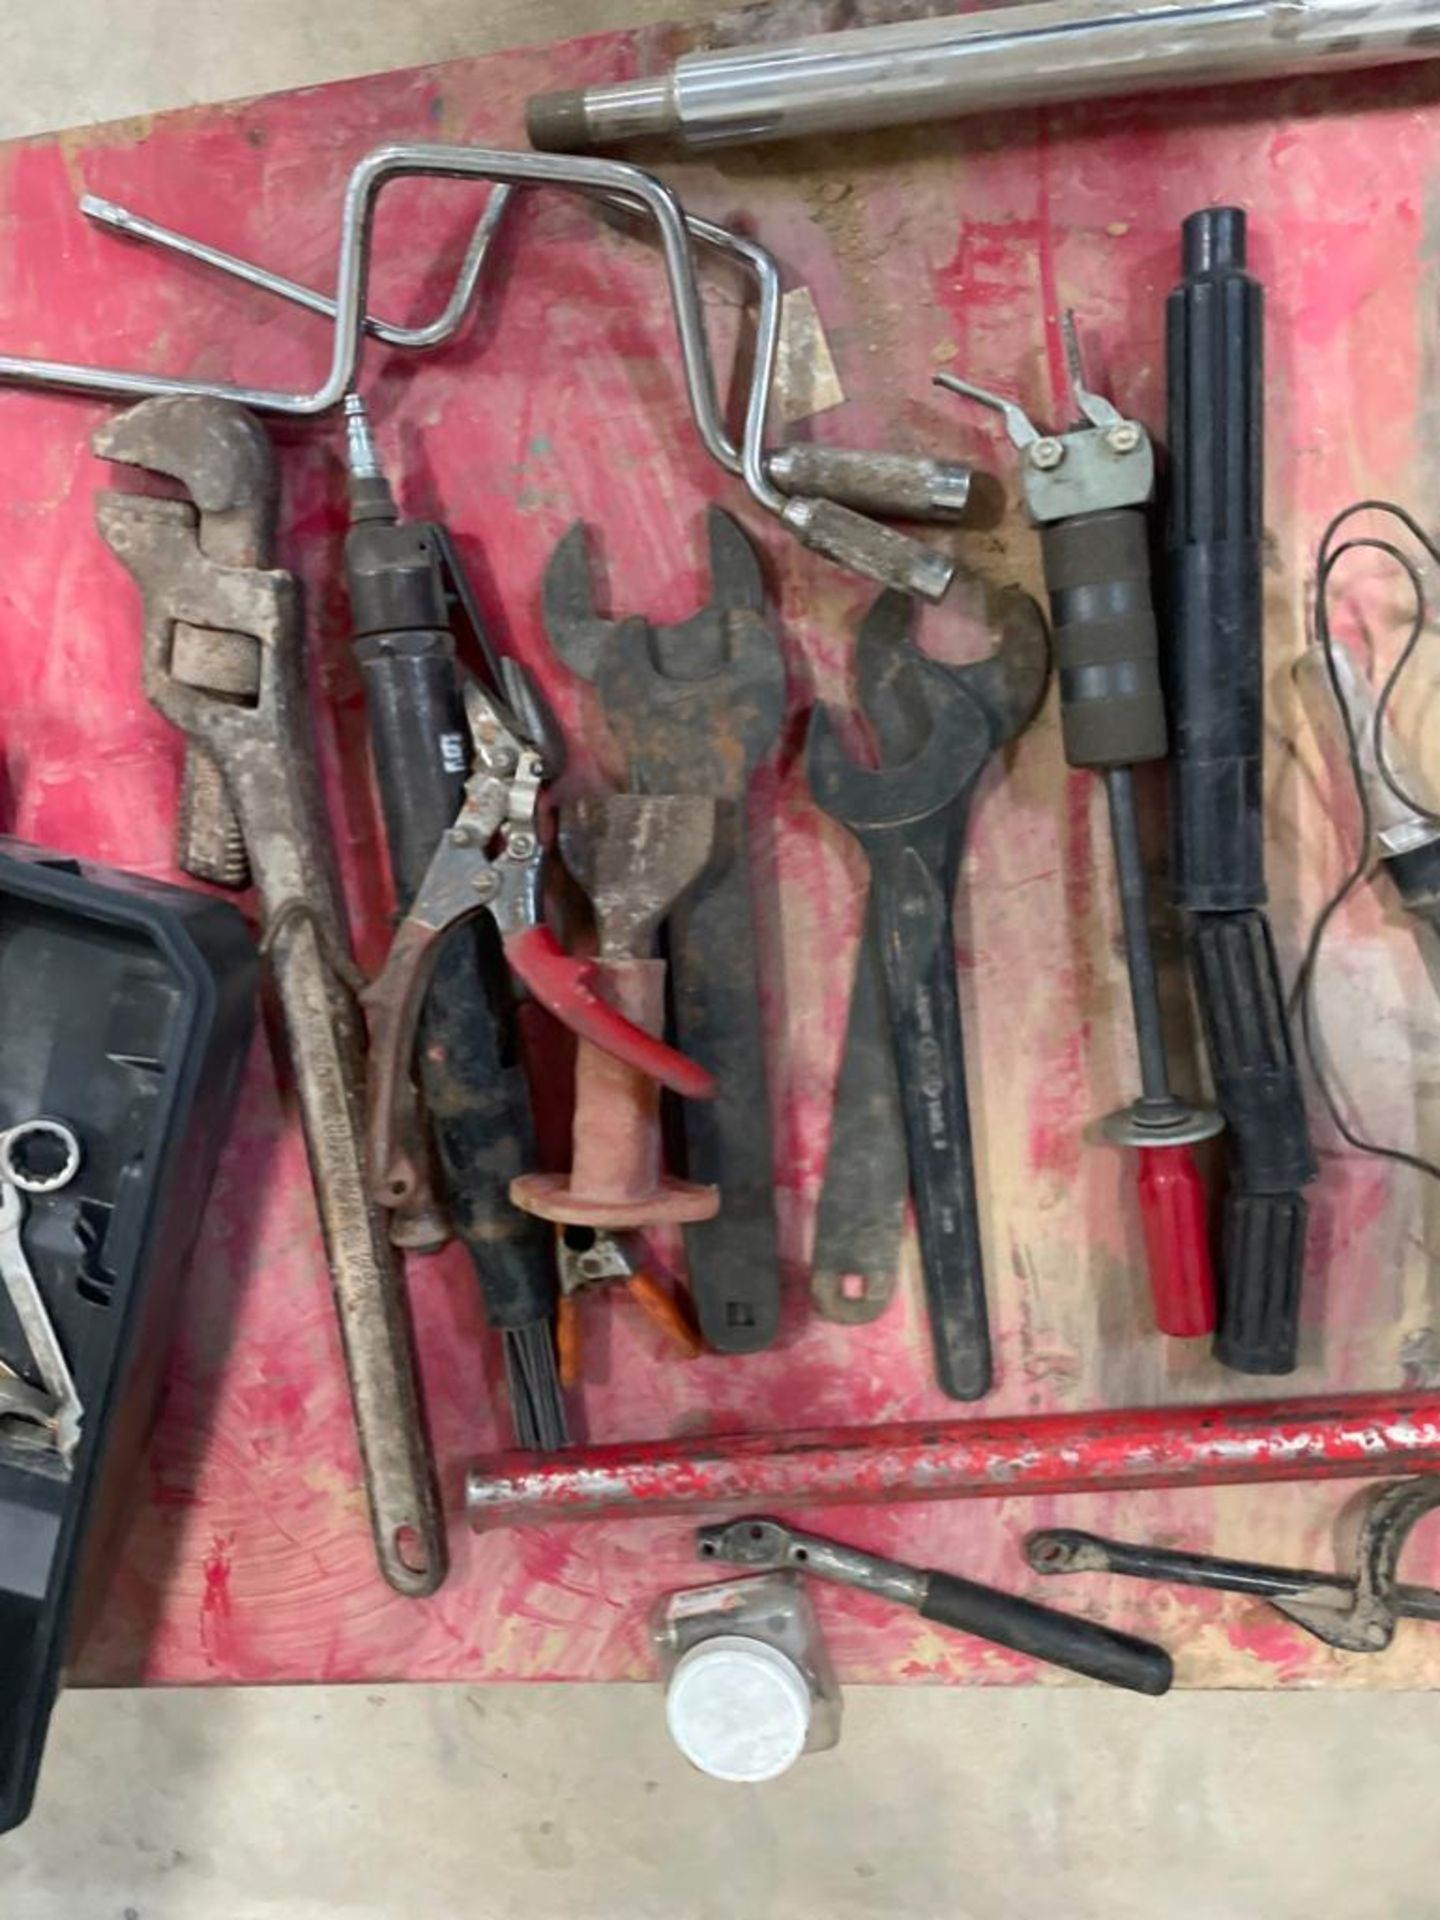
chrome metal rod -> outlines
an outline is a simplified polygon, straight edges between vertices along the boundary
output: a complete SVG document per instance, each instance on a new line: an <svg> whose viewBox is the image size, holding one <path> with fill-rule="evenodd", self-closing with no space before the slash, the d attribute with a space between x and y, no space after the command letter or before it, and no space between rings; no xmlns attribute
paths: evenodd
<svg viewBox="0 0 1440 1920"><path fill-rule="evenodd" d="M336 299L282 274L172 228L103 197L85 193L76 202L83 216L121 235L156 245L334 320L339 310ZM516 189L502 184L494 189L469 241L460 274L441 314L424 327L400 327L367 312L361 321L365 331L386 344L414 351L443 345L457 333L476 294L488 247ZM756 364L750 399L753 407L757 388L767 399L778 351L781 287L778 265L765 249L725 228L687 213L684 218L692 236L735 259L755 280L758 292ZM723 466L739 477L746 473L744 449L734 445L716 406L711 427ZM780 512L784 504L761 468L755 468L761 493L773 493L772 511ZM609 203L634 214L645 211L629 195L603 196ZM710 371L697 390L700 398L716 390L707 340L703 348ZM696 419L712 412L702 405Z"/></svg>
<svg viewBox="0 0 1440 1920"><path fill-rule="evenodd" d="M1132 768L1123 766L1106 769L1105 775L1128 974L1143 1098L1148 1102L1171 1102L1161 1013L1158 980L1149 924L1146 882L1135 803Z"/></svg>
<svg viewBox="0 0 1440 1920"><path fill-rule="evenodd" d="M151 240L335 318L331 371L320 389L298 393L0 356L0 381L103 393L115 398L182 394L234 400L256 411L312 417L334 408L354 383L360 360L375 206L381 187L397 176L489 178L569 187L653 220L660 234L691 412L705 449L726 470L741 476L755 500L805 543L846 567L930 600L942 598L953 578L954 562L946 555L827 497L783 493L768 474L763 438L778 358L782 286L775 258L757 243L690 214L654 176L620 162L464 148L392 147L375 150L352 171L344 202L336 298L328 297L108 203L82 205L82 210L139 238ZM734 258L752 275L758 288L757 338L741 443L737 448L724 422L689 242L692 236ZM477 226L458 285L439 320L401 344L437 344L458 326L482 268L485 249Z"/></svg>
<svg viewBox="0 0 1440 1920"><path fill-rule="evenodd" d="M969 466L939 457L796 442L763 453L763 475L786 495L817 495L881 517L945 523L964 517L974 479ZM102 197L85 193L76 201L81 214L115 233L162 247L333 320L337 308L333 298L277 272L195 238ZM365 330L386 344L413 351L443 345L458 331L477 296L489 244L516 189L497 185L472 234L458 280L440 316L424 327L400 327L367 312ZM775 367L782 316L780 270L772 255L756 242L688 213L685 217L692 236L727 254L755 279L758 297L757 348L752 369L751 398L766 391L760 372ZM743 445L725 464L736 475L744 473Z"/></svg>
<svg viewBox="0 0 1440 1920"><path fill-rule="evenodd" d="M1045 0L1031 4L841 32L781 45L749 45L684 55L667 74L532 97L527 116L531 144L545 150L592 151L661 135L698 147L910 123L1046 103L1434 58L1440 50L1440 5L1423 0L1139 0Z"/></svg>
<svg viewBox="0 0 1440 1920"><path fill-rule="evenodd" d="M122 236L157 244L333 320L337 311L335 299L299 282L166 226L104 197L85 192L78 199L79 210L86 218ZM366 332L388 346L417 352L445 344L459 330L471 305L491 244L516 188L501 183L492 188L470 238L456 283L441 313L424 326L399 326L367 311L362 323Z"/></svg>
<svg viewBox="0 0 1440 1920"><path fill-rule="evenodd" d="M644 208L659 228L690 400L702 438L713 457L723 461L723 449L714 431L719 409L710 380L699 297L682 209L674 194L653 176L625 163L582 157L541 155L480 148L397 145L377 148L352 170L343 202L331 366L320 386L304 391L264 388L0 354L0 381L26 386L59 388L123 399L180 394L229 399L258 412L312 418L337 407L354 383L360 359L371 247L373 205L381 187L392 178L422 176L482 179L552 185L594 194L616 193Z"/></svg>

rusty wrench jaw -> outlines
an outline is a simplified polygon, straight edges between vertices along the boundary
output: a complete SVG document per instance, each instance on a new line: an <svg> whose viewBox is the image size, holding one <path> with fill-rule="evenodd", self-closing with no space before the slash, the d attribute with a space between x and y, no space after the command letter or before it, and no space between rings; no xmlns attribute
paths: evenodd
<svg viewBox="0 0 1440 1920"><path fill-rule="evenodd" d="M169 464L153 467L183 484L202 513L197 532L201 550L208 558L231 568L256 568L268 565L273 543L276 502L274 467L269 445L259 422L236 407L217 433L185 414L172 415L167 443L153 450ZM177 834L177 864L193 877L234 890L249 886L251 878L245 842L215 759L203 742L192 736L187 743ZM258 649L253 638L242 631L216 631L177 621L171 644L170 669L174 679L217 695L254 700L258 678Z"/></svg>
<svg viewBox="0 0 1440 1920"><path fill-rule="evenodd" d="M363 1068L358 1013L336 970L348 963L348 940L320 794L303 680L301 622L297 586L288 572L222 565L204 550L205 517L235 505L243 488L235 447L265 445L262 430L232 402L183 397L148 401L97 430L91 443L97 455L196 482L190 502L113 492L100 495L97 512L101 534L139 585L144 600L143 681L150 703L216 760L248 849L290 1047L307 1146L340 1326L380 1570L395 1590L414 1597L435 1591L446 1573L446 1539L423 1425L402 1279L366 1189L362 1128ZM233 701L176 679L172 663L177 630L185 626L250 635L260 664L254 700Z"/></svg>

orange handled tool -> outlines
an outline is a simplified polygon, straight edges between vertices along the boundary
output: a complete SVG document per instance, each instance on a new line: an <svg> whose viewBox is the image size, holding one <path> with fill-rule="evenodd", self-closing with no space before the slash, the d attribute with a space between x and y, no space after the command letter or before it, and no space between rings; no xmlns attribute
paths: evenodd
<svg viewBox="0 0 1440 1920"><path fill-rule="evenodd" d="M648 1273L636 1270L618 1239L603 1230L572 1226L561 1229L557 1237L560 1295L557 1322L558 1367L561 1385L568 1390L580 1384L582 1348L579 1303L584 1290L619 1283L651 1322L686 1360L697 1356L702 1350L698 1334L681 1299L668 1291Z"/></svg>

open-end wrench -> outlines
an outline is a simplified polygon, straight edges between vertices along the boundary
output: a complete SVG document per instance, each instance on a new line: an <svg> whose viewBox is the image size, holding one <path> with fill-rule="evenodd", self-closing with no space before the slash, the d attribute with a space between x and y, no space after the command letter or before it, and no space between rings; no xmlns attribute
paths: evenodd
<svg viewBox="0 0 1440 1920"><path fill-rule="evenodd" d="M860 1325L878 1318L894 1295L909 1181L900 1093L887 1014L874 895L867 895L842 1055L834 1092L832 1130L818 1206L811 1266L811 1301L818 1315L840 1324ZM924 702L905 682L904 652L866 643L857 648L854 663L857 702L873 734L881 766L906 761L922 747L930 725ZM976 580L970 583L986 624L1002 631L1017 625L1039 630L1041 617L1035 603L1017 587L992 590ZM1004 701L990 702L997 746L1014 730ZM986 705L984 680L971 686Z"/></svg>
<svg viewBox="0 0 1440 1920"><path fill-rule="evenodd" d="M964 667L945 667L919 654L908 641L914 603L888 592L870 609L857 640L858 654L883 653L896 700L923 704L927 725L922 745L905 761L872 770L858 765L845 753L828 712L815 709L806 750L809 778L818 805L852 831L869 861L872 905L899 1084L938 1379L951 1397L972 1401L988 1392L992 1372L952 926L953 901L971 798L979 775L995 748L1027 724L1043 693L1048 661L1043 622L1021 595L991 657ZM860 683L877 671L868 661Z"/></svg>
<svg viewBox="0 0 1440 1920"><path fill-rule="evenodd" d="M729 516L712 507L707 519L712 579L712 598L691 620L665 628L635 618L617 622L598 617L583 527L572 528L553 554L545 578L546 627L560 658L598 687L609 726L627 761L629 786L639 793L713 796L716 802L715 846L709 865L674 908L667 923L677 1045L716 1078L715 1100L684 1108L688 1179L721 1188L720 1213L684 1231L691 1282L702 1332L713 1349L736 1353L765 1347L779 1331L779 1275L764 1029L760 1008L746 801L751 776L777 738L785 707L785 670L767 615L759 561L745 534Z"/></svg>
<svg viewBox="0 0 1440 1920"><path fill-rule="evenodd" d="M50 1405L42 1423L52 1428L55 1448L68 1469L72 1467L81 1436L84 1408L51 1315L24 1250L23 1235L26 1195L55 1193L68 1185L80 1168L81 1152L78 1138L66 1123L39 1117L0 1132L0 1279L40 1376ZM41 1417L21 1393L8 1391L0 1400L0 1417L9 1412L31 1422ZM31 1166L28 1156L39 1146L47 1155L45 1166Z"/></svg>
<svg viewBox="0 0 1440 1920"><path fill-rule="evenodd" d="M402 1281L364 1175L362 1033L353 1000L340 976L349 966L349 945L320 792L303 682L302 628L296 582L286 571L223 566L207 553L199 534L204 516L244 500L255 469L268 461L268 486L250 507L257 516L270 510L275 474L261 425L232 402L185 397L149 400L98 429L91 443L99 456L172 475L191 489L191 501L107 492L96 503L101 533L140 586L144 601L143 682L150 702L189 737L205 744L219 767L247 847L283 1012L342 1337L380 1567L388 1583L404 1594L433 1592L445 1574L445 1539L422 1420ZM225 699L176 678L171 654L178 632L188 627L253 636L260 660L255 699ZM190 487L192 469L206 470L205 487ZM227 460L236 485L223 484Z"/></svg>

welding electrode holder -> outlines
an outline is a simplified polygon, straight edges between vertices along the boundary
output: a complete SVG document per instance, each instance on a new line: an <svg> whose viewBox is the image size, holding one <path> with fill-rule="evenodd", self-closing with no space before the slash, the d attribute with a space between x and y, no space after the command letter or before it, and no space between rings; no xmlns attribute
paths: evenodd
<svg viewBox="0 0 1440 1920"><path fill-rule="evenodd" d="M1246 215L1234 207L1207 207L1189 216L1182 225L1182 279L1168 298L1166 319L1169 464L1167 525L1168 617L1163 661L1171 735L1171 882L1173 903L1184 913L1188 956L1217 1099L1229 1133L1231 1177L1225 1203L1215 1352L1226 1365L1247 1373L1285 1373L1295 1368L1307 1215L1303 1189L1316 1172L1265 899L1263 786L1263 290L1246 269Z"/></svg>

